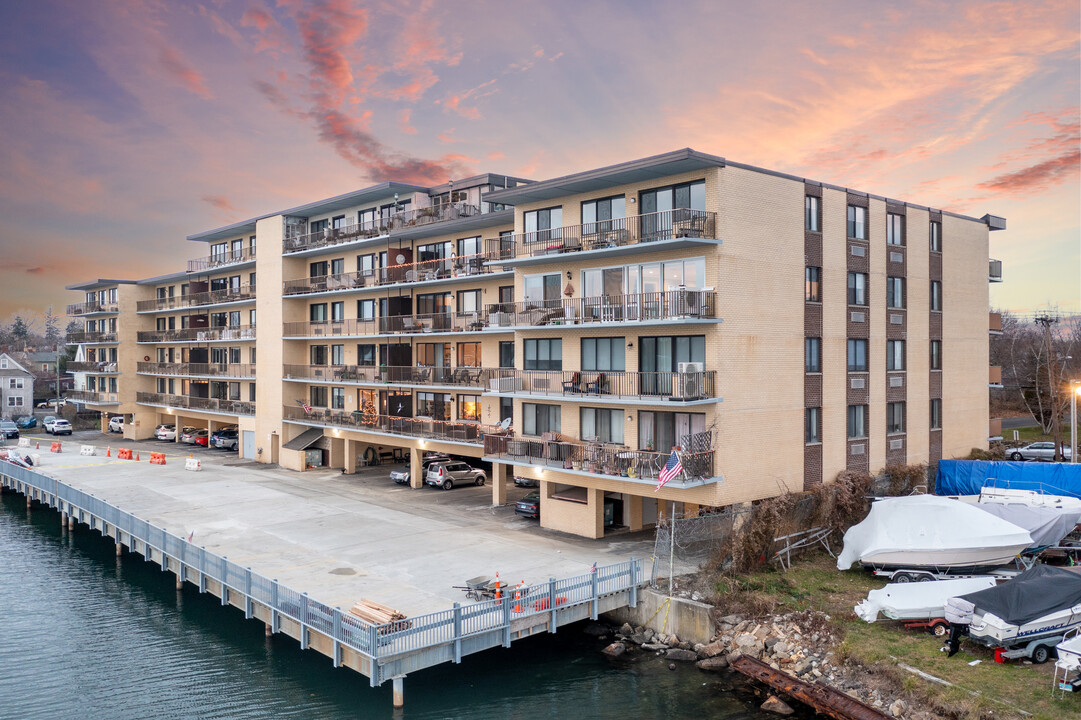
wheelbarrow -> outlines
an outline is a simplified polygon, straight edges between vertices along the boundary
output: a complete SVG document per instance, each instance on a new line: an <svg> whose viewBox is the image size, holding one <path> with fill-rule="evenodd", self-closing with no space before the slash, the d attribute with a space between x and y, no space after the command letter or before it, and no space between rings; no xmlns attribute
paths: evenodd
<svg viewBox="0 0 1081 720"><path fill-rule="evenodd" d="M479 576L465 581L465 586L455 586L465 591L467 598L479 601L494 596L494 588L491 576Z"/></svg>

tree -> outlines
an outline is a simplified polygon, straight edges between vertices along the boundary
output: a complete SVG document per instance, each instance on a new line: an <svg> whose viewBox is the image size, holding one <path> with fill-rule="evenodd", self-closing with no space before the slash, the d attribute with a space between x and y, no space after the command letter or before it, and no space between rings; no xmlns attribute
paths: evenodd
<svg viewBox="0 0 1081 720"><path fill-rule="evenodd" d="M62 338L58 326L59 321L57 316L53 314L52 305L48 309L44 319L44 337L46 344L54 346L61 344Z"/></svg>
<svg viewBox="0 0 1081 720"><path fill-rule="evenodd" d="M16 315L10 329L11 338L14 343L25 347L31 335L31 324L27 323L21 316Z"/></svg>

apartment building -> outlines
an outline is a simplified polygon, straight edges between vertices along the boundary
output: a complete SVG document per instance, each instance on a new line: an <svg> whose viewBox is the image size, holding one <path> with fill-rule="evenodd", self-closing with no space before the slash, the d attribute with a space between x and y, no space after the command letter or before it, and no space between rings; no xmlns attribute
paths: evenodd
<svg viewBox="0 0 1081 720"><path fill-rule="evenodd" d="M89 331L115 338L85 337L87 351L116 362L117 374L87 374L110 389L108 411L132 414L126 433L141 439L162 421L210 428L238 425L242 456L301 471L312 466L355 467L410 454L413 488L419 487L422 452L439 450L492 463L492 503L503 504L510 476L533 478L541 488L541 525L586 537L650 526L659 515L756 500L830 480L847 467L873 472L889 464L933 461L988 444L988 231L1005 227L1003 219L966 217L728 161L687 149L540 182L485 173L431 188L390 182L190 236L210 249L183 272L131 283L102 281L72 288L114 299L119 311L86 313ZM658 477L675 451L683 470L658 490Z"/></svg>

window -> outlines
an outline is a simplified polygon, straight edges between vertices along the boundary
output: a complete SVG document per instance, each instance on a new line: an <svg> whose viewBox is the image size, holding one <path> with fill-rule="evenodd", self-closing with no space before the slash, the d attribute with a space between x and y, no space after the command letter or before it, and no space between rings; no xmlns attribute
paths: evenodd
<svg viewBox="0 0 1081 720"><path fill-rule="evenodd" d="M905 369L905 342L902 340L887 340L886 346L887 356L887 370L892 371L901 371Z"/></svg>
<svg viewBox="0 0 1081 720"><path fill-rule="evenodd" d="M457 257L464 259L482 254L481 240L480 236L458 239L457 244Z"/></svg>
<svg viewBox="0 0 1081 720"><path fill-rule="evenodd" d="M891 402L887 404L887 434L901 433L905 432L905 402Z"/></svg>
<svg viewBox="0 0 1081 720"><path fill-rule="evenodd" d="M479 395L457 395L457 420L477 421L481 420L481 404Z"/></svg>
<svg viewBox="0 0 1081 720"><path fill-rule="evenodd" d="M309 232L315 234L313 233L321 232L327 229L329 222L326 218L321 220L317 220L309 222Z"/></svg>
<svg viewBox="0 0 1081 720"><path fill-rule="evenodd" d="M450 367L451 363L451 343L421 343L416 346L416 365L422 367Z"/></svg>
<svg viewBox="0 0 1081 720"><path fill-rule="evenodd" d="M552 339L524 339L524 353L525 357L524 370L562 370L562 340L558 338Z"/></svg>
<svg viewBox="0 0 1081 720"><path fill-rule="evenodd" d="M358 365L365 366L374 366L376 363L376 345L372 344L358 344L357 348L358 356Z"/></svg>
<svg viewBox="0 0 1081 720"><path fill-rule="evenodd" d="M561 238L562 212L562 206L532 211L524 213L524 228L526 235L525 242L545 242Z"/></svg>
<svg viewBox="0 0 1081 720"><path fill-rule="evenodd" d="M887 243L891 245L896 245L901 246L905 244L904 239L904 216L893 213L887 213Z"/></svg>
<svg viewBox="0 0 1081 720"><path fill-rule="evenodd" d="M941 416L942 412L941 405L941 399L931 399L930 404L930 430L940 430L942 426L941 423Z"/></svg>
<svg viewBox="0 0 1081 720"><path fill-rule="evenodd" d="M315 278L327 275L328 265L326 261L319 261L310 263L310 269L309 278Z"/></svg>
<svg viewBox="0 0 1081 720"><path fill-rule="evenodd" d="M561 274L556 274L526 276L523 281L525 301L530 302L546 301L545 305L556 306L560 304L561 285L560 287Z"/></svg>
<svg viewBox="0 0 1081 720"><path fill-rule="evenodd" d="M310 346L310 365L327 365L328 355L327 350L327 346L323 345Z"/></svg>
<svg viewBox="0 0 1081 720"><path fill-rule="evenodd" d="M639 337L639 372L677 372L681 362L698 362L705 363L705 337L700 335L695 336Z"/></svg>
<svg viewBox="0 0 1081 720"><path fill-rule="evenodd" d="M866 306L868 304L867 295L867 277L866 273L848 272L848 305Z"/></svg>
<svg viewBox="0 0 1081 720"><path fill-rule="evenodd" d="M501 304L510 304L514 302L514 288L513 284L508 286L500 286L498 289L498 302ZM512 310L512 308L506 308L502 311L508 312Z"/></svg>
<svg viewBox="0 0 1081 720"><path fill-rule="evenodd" d="M805 443L817 443L821 442L820 428L821 422L821 408L815 407L813 408L806 408L805 413Z"/></svg>
<svg viewBox="0 0 1081 720"><path fill-rule="evenodd" d="M377 208L370 208L368 209L358 211L358 224L364 229L371 229L377 226Z"/></svg>
<svg viewBox="0 0 1081 720"><path fill-rule="evenodd" d="M817 373L821 372L821 339L816 337L809 337L805 339L805 372L810 373Z"/></svg>
<svg viewBox="0 0 1081 720"><path fill-rule="evenodd" d="M345 273L345 262L344 258L330 260L329 272L333 275L339 275Z"/></svg>
<svg viewBox="0 0 1081 720"><path fill-rule="evenodd" d="M8 396L8 407L23 407L23 396Z"/></svg>
<svg viewBox="0 0 1081 720"><path fill-rule="evenodd" d="M239 347L231 347L228 349L229 363L232 364L239 364L241 361L241 352Z"/></svg>
<svg viewBox="0 0 1081 720"><path fill-rule="evenodd" d="M930 370L941 370L941 340L930 340Z"/></svg>
<svg viewBox="0 0 1081 720"><path fill-rule="evenodd" d="M935 252L941 252L941 222L935 221L931 221L929 231L929 241L930 251Z"/></svg>
<svg viewBox="0 0 1081 720"><path fill-rule="evenodd" d="M320 386L312 386L310 389L310 400L309 405L313 407L326 408L328 405L327 388Z"/></svg>
<svg viewBox="0 0 1081 720"><path fill-rule="evenodd" d="M847 366L848 372L862 372L867 371L867 339L848 339L848 356Z"/></svg>
<svg viewBox="0 0 1081 720"><path fill-rule="evenodd" d="M614 224L617 228L623 224L610 222L625 218L625 196L619 196L583 202L581 208L582 233L588 235L612 230Z"/></svg>
<svg viewBox="0 0 1081 720"><path fill-rule="evenodd" d="M248 383L249 391L249 402L256 402L256 383Z"/></svg>
<svg viewBox="0 0 1081 720"><path fill-rule="evenodd" d="M560 406L532 403L523 403L523 435L538 436L546 432L560 432L561 428L560 421Z"/></svg>
<svg viewBox="0 0 1081 720"><path fill-rule="evenodd" d="M474 313L479 313L481 309L481 289L474 290L464 290L458 292L458 311L459 315L466 315Z"/></svg>
<svg viewBox="0 0 1081 720"><path fill-rule="evenodd" d="M499 420L501 421L510 419L513 423L513 398L507 397L499 397Z"/></svg>
<svg viewBox="0 0 1081 720"><path fill-rule="evenodd" d="M820 232L820 198L813 196L805 196L805 230L812 232Z"/></svg>
<svg viewBox="0 0 1081 720"><path fill-rule="evenodd" d="M312 304L310 307L310 322L327 322L327 303L322 303L320 304Z"/></svg>
<svg viewBox="0 0 1081 720"><path fill-rule="evenodd" d="M344 321L344 302L342 301L331 303L331 320L334 322L340 322Z"/></svg>
<svg viewBox="0 0 1081 720"><path fill-rule="evenodd" d="M251 346L249 349L249 362L254 365L256 362L256 350L257 350L255 346Z"/></svg>
<svg viewBox="0 0 1081 720"><path fill-rule="evenodd" d="M888 277L886 284L886 297L887 307L892 308L901 309L905 308L905 279L900 277Z"/></svg>
<svg viewBox="0 0 1081 720"><path fill-rule="evenodd" d="M332 409L345 409L345 389L340 387L332 387L330 399L331 400L330 407Z"/></svg>
<svg viewBox="0 0 1081 720"><path fill-rule="evenodd" d="M849 205L848 210L847 234L849 238L858 239L867 239L866 228L866 222L867 208Z"/></svg>
<svg viewBox="0 0 1081 720"><path fill-rule="evenodd" d="M481 343L469 343L459 342L457 349L457 365L460 367L481 367Z"/></svg>
<svg viewBox="0 0 1081 720"><path fill-rule="evenodd" d="M438 420L450 420L450 414L451 398L450 394L426 392L417 392L417 410L416 415L419 417L428 417Z"/></svg>
<svg viewBox="0 0 1081 720"><path fill-rule="evenodd" d="M344 345L342 344L331 345L331 364L340 366L345 364L345 358Z"/></svg>
<svg viewBox="0 0 1081 720"><path fill-rule="evenodd" d="M847 433L848 438L852 439L863 438L867 437L867 425L868 405L849 405L848 410Z"/></svg>
<svg viewBox="0 0 1081 720"><path fill-rule="evenodd" d="M366 320L370 320L375 318L375 302L373 299L357 300L357 315L359 319Z"/></svg>
<svg viewBox="0 0 1081 720"><path fill-rule="evenodd" d="M250 326L254 328L256 324L256 310L252 308L249 312L249 322Z"/></svg>
<svg viewBox="0 0 1081 720"><path fill-rule="evenodd" d="M614 338L583 338L581 342L581 368L585 371L625 371L625 338L621 337Z"/></svg>
<svg viewBox="0 0 1081 720"><path fill-rule="evenodd" d="M589 408L582 408L580 412L580 437L584 440L595 440L600 442L624 444L624 414L622 409Z"/></svg>
<svg viewBox="0 0 1081 720"><path fill-rule="evenodd" d="M363 277L370 277L375 274L376 260L375 254L357 255L357 270Z"/></svg>
<svg viewBox="0 0 1081 720"><path fill-rule="evenodd" d="M697 413L641 411L639 415L639 448L643 450L653 450L657 452L668 452L673 447L685 442L688 436L704 432L705 428L705 413Z"/></svg>
<svg viewBox="0 0 1081 720"><path fill-rule="evenodd" d="M515 345L514 341L500 341L499 346L499 368L515 368Z"/></svg>
<svg viewBox="0 0 1081 720"><path fill-rule="evenodd" d="M9 389L22 389L24 386L24 382L23 378L16 378L12 377L14 378L9 378Z"/></svg>
<svg viewBox="0 0 1081 720"><path fill-rule="evenodd" d="M933 311L942 311L942 299L941 282L932 280L930 283L930 309Z"/></svg>
<svg viewBox="0 0 1081 720"><path fill-rule="evenodd" d="M805 270L805 300L809 302L821 302L821 268L814 266L807 266Z"/></svg>
<svg viewBox="0 0 1081 720"><path fill-rule="evenodd" d="M509 230L499 232L499 240L500 258L510 258L515 256L515 243L513 231Z"/></svg>

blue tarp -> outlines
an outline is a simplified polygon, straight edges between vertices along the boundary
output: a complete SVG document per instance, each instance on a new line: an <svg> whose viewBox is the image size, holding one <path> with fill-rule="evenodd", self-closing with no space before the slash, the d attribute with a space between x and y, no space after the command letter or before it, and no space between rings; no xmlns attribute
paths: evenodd
<svg viewBox="0 0 1081 720"><path fill-rule="evenodd" d="M1081 498L1081 464L996 461L939 460L935 489L936 495L978 495L984 486L1040 491L1044 493Z"/></svg>

